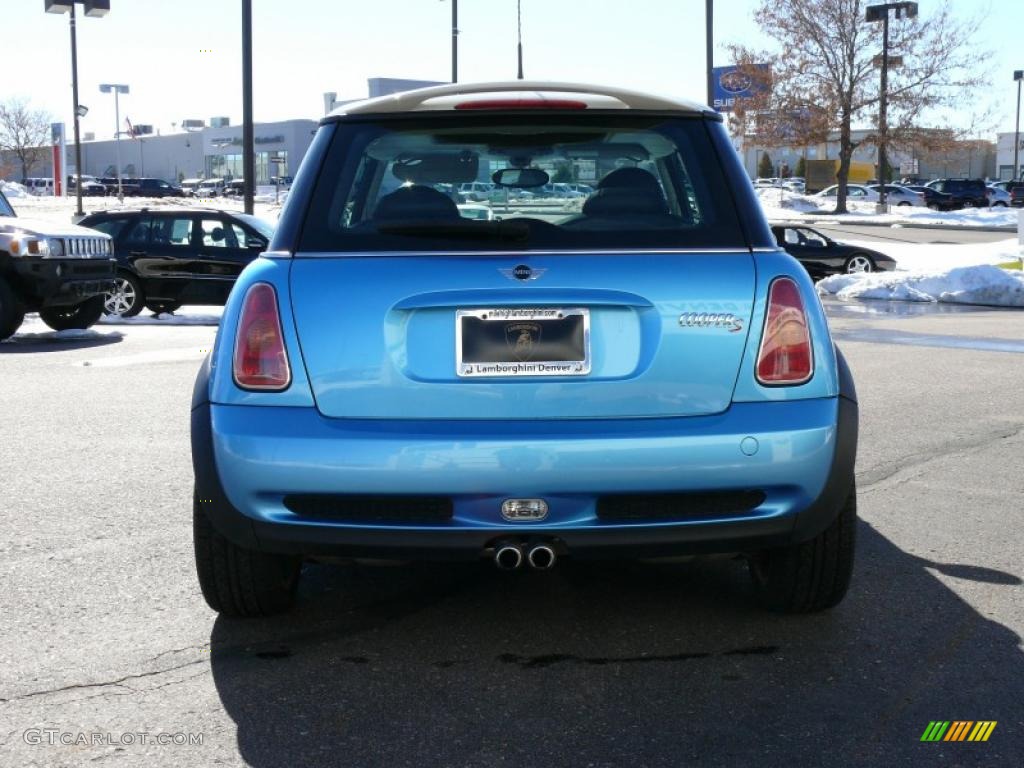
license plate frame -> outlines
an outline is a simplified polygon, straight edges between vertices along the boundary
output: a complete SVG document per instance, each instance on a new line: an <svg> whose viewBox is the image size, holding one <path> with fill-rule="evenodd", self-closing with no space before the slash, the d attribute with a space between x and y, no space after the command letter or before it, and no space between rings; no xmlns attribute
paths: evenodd
<svg viewBox="0 0 1024 768"><path fill-rule="evenodd" d="M584 307L490 307L455 310L455 368L458 378L587 376L591 371L590 310ZM494 328L487 328L485 335L494 336L500 324L507 348L499 360L481 360L477 350L467 358L465 344L467 335L474 332L467 327L467 318L481 328L481 323L495 323ZM545 328L549 328L557 334L569 331L573 338L567 343L575 344L577 336L581 350L572 350L576 354L559 356L573 359L543 359L542 346ZM483 340L492 353L496 353L494 339ZM530 337L535 331L538 350L534 348ZM510 334L517 334L514 345Z"/></svg>

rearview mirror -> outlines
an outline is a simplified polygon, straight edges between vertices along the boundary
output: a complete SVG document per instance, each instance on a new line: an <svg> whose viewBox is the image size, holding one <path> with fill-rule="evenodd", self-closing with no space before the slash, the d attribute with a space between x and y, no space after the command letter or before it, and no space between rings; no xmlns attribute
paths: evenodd
<svg viewBox="0 0 1024 768"><path fill-rule="evenodd" d="M496 171L492 176L492 181L499 186L519 188L537 188L549 183L550 177L548 173L540 169L530 168L508 168Z"/></svg>

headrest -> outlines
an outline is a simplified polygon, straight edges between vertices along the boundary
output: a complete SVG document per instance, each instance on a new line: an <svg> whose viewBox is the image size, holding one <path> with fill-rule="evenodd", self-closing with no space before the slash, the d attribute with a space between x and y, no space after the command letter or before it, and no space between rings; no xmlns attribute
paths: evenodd
<svg viewBox="0 0 1024 768"><path fill-rule="evenodd" d="M430 219L458 219L459 213L456 204L446 195L432 188L420 185L402 187L380 199L374 211L374 220L383 221Z"/></svg>
<svg viewBox="0 0 1024 768"><path fill-rule="evenodd" d="M601 179L598 185L599 190L609 189L630 188L643 190L655 194L662 195L661 188L654 176L648 171L633 167L627 167L614 170Z"/></svg>
<svg viewBox="0 0 1024 768"><path fill-rule="evenodd" d="M582 209L583 214L589 216L613 216L643 214L668 214L668 207L660 192L653 194L649 191L635 188L612 188L610 189L600 189L587 199Z"/></svg>

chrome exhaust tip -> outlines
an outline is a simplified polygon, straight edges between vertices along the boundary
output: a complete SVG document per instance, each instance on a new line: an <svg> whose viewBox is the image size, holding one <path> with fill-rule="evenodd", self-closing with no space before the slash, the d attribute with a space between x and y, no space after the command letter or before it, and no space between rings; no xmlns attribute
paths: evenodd
<svg viewBox="0 0 1024 768"><path fill-rule="evenodd" d="M523 554L519 546L509 544L505 544L496 547L494 555L494 561L496 566L502 570L515 570L521 567L523 560Z"/></svg>
<svg viewBox="0 0 1024 768"><path fill-rule="evenodd" d="M536 570L548 570L554 567L557 557L555 552L552 547L546 544L539 544L530 548L527 558L530 566Z"/></svg>

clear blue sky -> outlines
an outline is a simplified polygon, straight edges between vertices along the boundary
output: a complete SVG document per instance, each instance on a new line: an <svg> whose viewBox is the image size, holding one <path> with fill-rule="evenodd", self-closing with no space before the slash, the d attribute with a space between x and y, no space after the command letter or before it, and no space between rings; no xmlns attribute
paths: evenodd
<svg viewBox="0 0 1024 768"><path fill-rule="evenodd" d="M254 0L255 114L257 121L320 116L324 91L336 91L340 99L365 97L367 77L381 76L444 80L450 77L450 0ZM240 0L112 0L112 11L104 18L79 18L80 101L91 108L81 127L102 137L114 134L113 96L98 93L100 82L130 83L132 94L122 98L121 113L137 123L152 123L165 132L182 119L228 115L236 125L240 119ZM704 0L522 0L525 73L528 78L577 80L617 85L704 100ZM67 16L45 14L43 0L3 0L0 16L4 37L0 82L0 101L18 94L70 124L70 62ZM516 0L460 0L460 81L514 78L516 62ZM1013 130L1015 90L1011 70L1024 67L1024 3L1019 0L953 0L956 13L988 13L977 42L993 50L994 82L969 107L999 105L998 130ZM751 17L758 0L716 0L716 42L765 43ZM920 0L922 16L938 1ZM717 49L716 64L728 63L723 48Z"/></svg>

